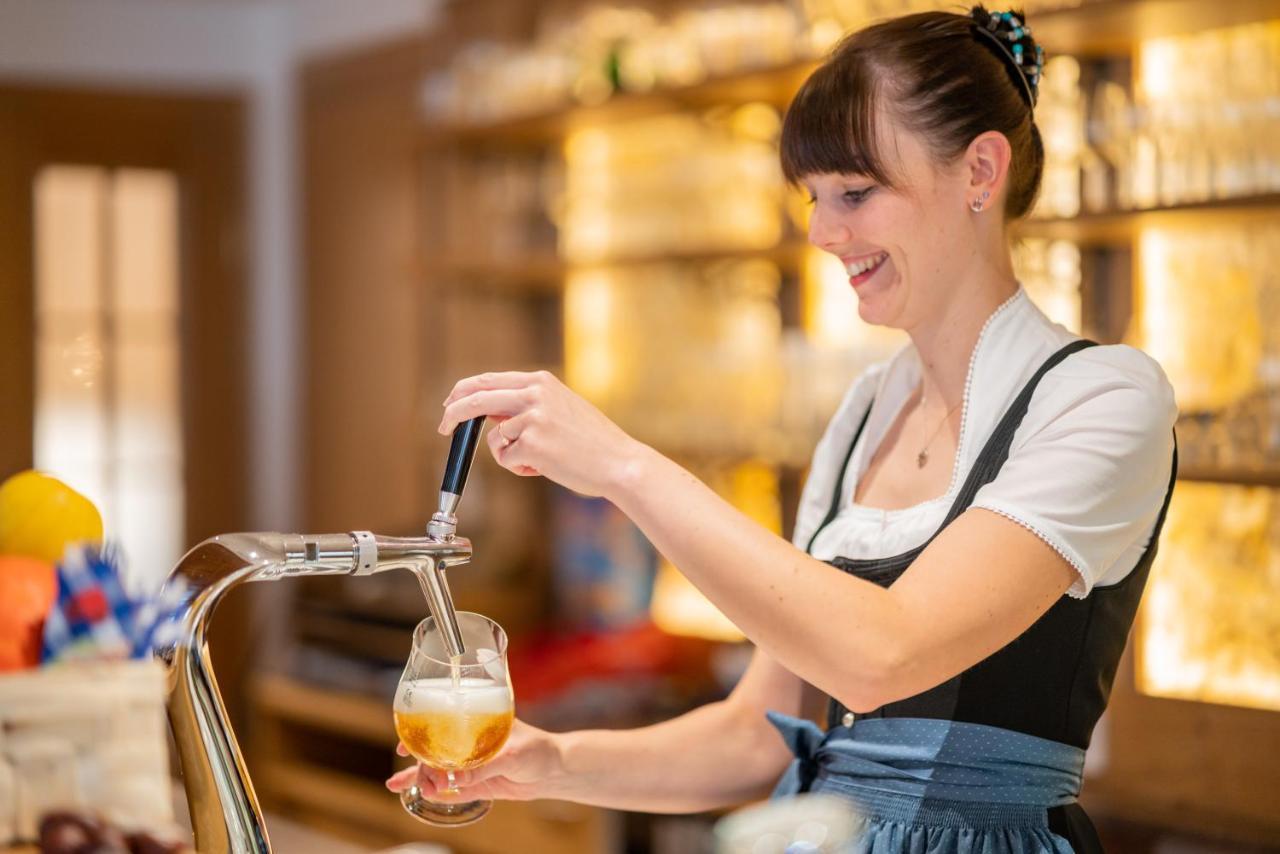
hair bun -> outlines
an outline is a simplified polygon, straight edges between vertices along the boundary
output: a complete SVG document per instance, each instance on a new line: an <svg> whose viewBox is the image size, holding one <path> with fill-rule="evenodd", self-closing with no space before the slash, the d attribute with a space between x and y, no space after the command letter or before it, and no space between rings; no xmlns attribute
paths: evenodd
<svg viewBox="0 0 1280 854"><path fill-rule="evenodd" d="M981 40L997 49L1000 57L1010 68L1021 90L1027 97L1030 106L1034 107L1038 98L1038 87L1044 63L1044 52L1031 36L1031 31L1021 10L989 11L982 5L974 5L968 14L975 24L975 31L981 36Z"/></svg>

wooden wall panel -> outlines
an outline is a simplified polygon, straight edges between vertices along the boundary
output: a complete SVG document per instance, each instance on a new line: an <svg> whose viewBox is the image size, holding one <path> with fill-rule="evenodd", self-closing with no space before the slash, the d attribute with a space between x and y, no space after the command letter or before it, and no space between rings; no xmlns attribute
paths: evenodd
<svg viewBox="0 0 1280 854"><path fill-rule="evenodd" d="M414 41L308 67L303 76L302 140L304 156L304 369L306 373L304 507L305 527L317 530L373 529L382 532L419 532L428 517L423 515L428 493L422 465L420 419L416 417L421 385L419 357L422 339L434 332L418 323L415 149L418 130L417 88L422 78L421 40Z"/></svg>
<svg viewBox="0 0 1280 854"><path fill-rule="evenodd" d="M0 91L0 159L0 479L31 466L33 458L34 396L33 262L32 258L33 224L30 214L31 194L28 142L24 134L9 131L20 126L22 101L14 93Z"/></svg>
<svg viewBox="0 0 1280 854"><path fill-rule="evenodd" d="M1245 842L1280 847L1280 713L1141 695L1135 688L1132 641L1116 679L1106 718L1107 762L1103 774L1088 779L1081 798L1089 812Z"/></svg>
<svg viewBox="0 0 1280 854"><path fill-rule="evenodd" d="M313 64L304 70L302 132L305 166L305 416L304 527L313 530L367 529L390 534L420 534L435 507L448 441L435 432L444 396L457 379L480 370L541 367L560 354L558 315L535 295L501 297L475 281L460 282L438 268L452 212L468 204L468 186L458 186L459 150L426 147L419 91L428 68L456 45L456 29L447 26L427 40L419 38ZM546 485L502 472L482 447L473 466L459 532L477 542L476 562L450 579L459 607L484 609L514 632L541 613L547 561L544 531ZM377 601L389 620L420 607L410 579L394 573L375 584L364 582L357 598Z"/></svg>

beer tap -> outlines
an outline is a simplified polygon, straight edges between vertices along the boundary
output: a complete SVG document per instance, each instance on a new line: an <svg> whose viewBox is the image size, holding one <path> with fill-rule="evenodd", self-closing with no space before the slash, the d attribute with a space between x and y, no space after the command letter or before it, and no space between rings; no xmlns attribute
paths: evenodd
<svg viewBox="0 0 1280 854"><path fill-rule="evenodd" d="M455 538L457 521L455 513L465 486L485 420L484 415L461 423L455 428L440 490L437 509L427 527L427 538L446 543ZM427 594L429 608L442 632L445 648L453 658L465 654L465 644L458 626L455 609L444 573L444 566L437 562L433 567L423 570L422 578Z"/></svg>
<svg viewBox="0 0 1280 854"><path fill-rule="evenodd" d="M240 533L217 535L191 548L172 571L165 584L183 604L154 654L166 671L166 707L177 750L197 851L270 854L271 848L263 816L216 683L206 641L207 626L217 605L230 589L242 583L318 575L364 576L395 568L414 570L428 591L428 606L442 629L447 650L457 653L465 651L445 576L445 569L470 562L473 547L468 539L456 536L456 510L477 445L483 418L462 423L454 433L436 513L431 518L426 536L405 538L376 535L366 531L324 534Z"/></svg>

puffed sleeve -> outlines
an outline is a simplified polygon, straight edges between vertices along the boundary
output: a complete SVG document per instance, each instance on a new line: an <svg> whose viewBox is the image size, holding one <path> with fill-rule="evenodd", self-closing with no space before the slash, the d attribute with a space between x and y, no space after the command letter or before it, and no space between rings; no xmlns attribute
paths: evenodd
<svg viewBox="0 0 1280 854"><path fill-rule="evenodd" d="M1173 426L1177 413L1172 389L1159 364L1138 349L1119 345L1089 348L1065 360L1044 377L1014 438L1008 459L996 479L979 490L972 506L988 509L1027 527L1063 556L1081 576L1068 594L1083 599L1096 584L1116 584L1132 569L1148 543L1172 476Z"/></svg>

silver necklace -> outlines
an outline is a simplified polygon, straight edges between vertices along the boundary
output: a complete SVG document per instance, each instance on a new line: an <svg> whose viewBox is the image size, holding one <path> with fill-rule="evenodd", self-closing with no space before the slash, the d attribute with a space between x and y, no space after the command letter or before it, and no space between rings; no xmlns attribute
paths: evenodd
<svg viewBox="0 0 1280 854"><path fill-rule="evenodd" d="M921 469L926 465L929 459L929 449L932 443L940 432L942 428L963 402L963 399L948 411L924 445L917 454L917 466ZM923 405L923 391L921 394L921 405Z"/></svg>

